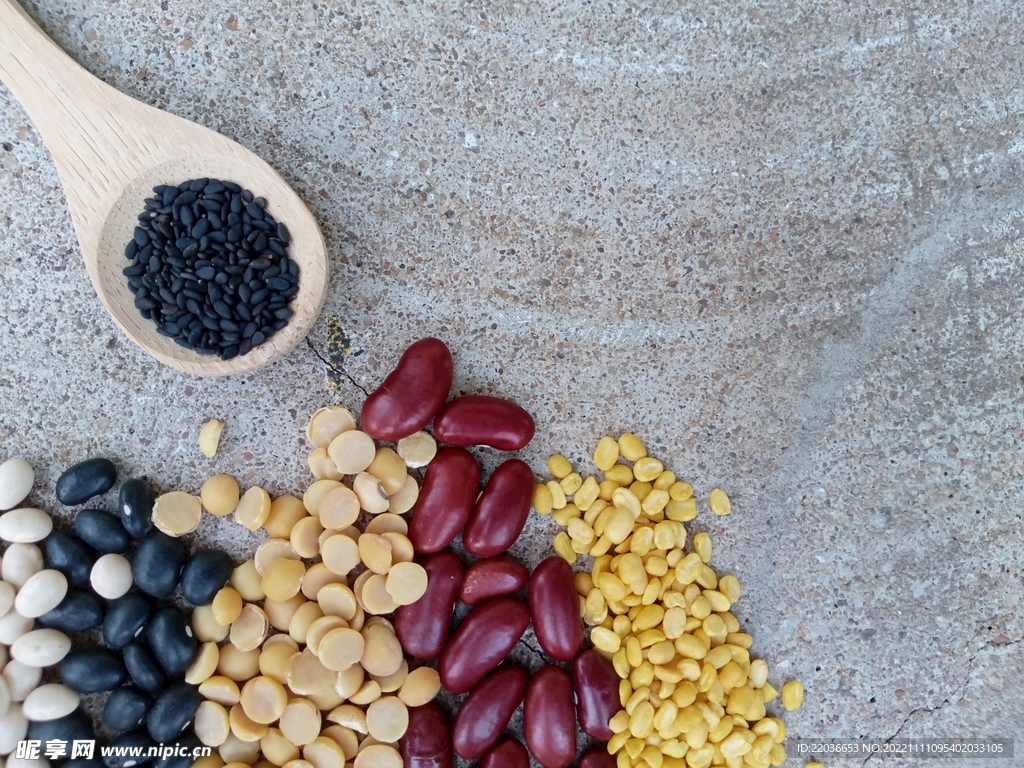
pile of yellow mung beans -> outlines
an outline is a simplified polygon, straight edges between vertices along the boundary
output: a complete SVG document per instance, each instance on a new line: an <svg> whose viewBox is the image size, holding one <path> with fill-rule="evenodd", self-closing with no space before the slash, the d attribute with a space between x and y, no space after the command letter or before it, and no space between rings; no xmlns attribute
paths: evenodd
<svg viewBox="0 0 1024 768"><path fill-rule="evenodd" d="M768 716L765 705L780 695L768 681L768 663L750 656L751 639L730 609L742 594L739 580L732 574L718 575L710 565L713 544L707 532L696 533L686 551L688 536L684 524L698 516L692 485L679 479L657 459L649 456L640 437L627 432L617 439L602 436L592 456L604 479L580 475L563 455L552 455L547 465L555 479L535 487L534 509L552 516L564 529L554 538L555 551L572 565L585 554L594 558L590 572L578 572L575 578L583 621L591 627L590 639L596 649L610 659L620 679L621 710L609 722L614 735L607 744L619 767L678 768L766 768L784 763L786 727L781 718ZM795 680L784 684L781 697L785 710L797 709L803 701L803 686ZM731 501L718 487L710 492L709 507L715 515L731 514Z"/></svg>

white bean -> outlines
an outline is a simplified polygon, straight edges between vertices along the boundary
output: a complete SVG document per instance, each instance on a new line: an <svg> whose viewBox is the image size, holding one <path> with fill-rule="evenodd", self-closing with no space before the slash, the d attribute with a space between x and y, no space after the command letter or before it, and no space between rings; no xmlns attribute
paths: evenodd
<svg viewBox="0 0 1024 768"><path fill-rule="evenodd" d="M42 510L34 508L20 508L11 510L0 517L0 539L15 543L31 543L40 541L46 538L53 529L52 518Z"/></svg>
<svg viewBox="0 0 1024 768"><path fill-rule="evenodd" d="M0 618L0 643L7 645L11 645L19 638L33 628L34 624L34 619L20 615L15 611L11 611Z"/></svg>
<svg viewBox="0 0 1024 768"><path fill-rule="evenodd" d="M9 710L11 703L10 691L5 679L0 675L0 718L4 717Z"/></svg>
<svg viewBox="0 0 1024 768"><path fill-rule="evenodd" d="M44 568L44 559L40 548L34 544L15 543L8 547L4 554L0 570L3 580L13 586L16 590L21 588L30 577Z"/></svg>
<svg viewBox="0 0 1024 768"><path fill-rule="evenodd" d="M5 763L5 768L52 768L49 760L43 757L31 759L27 758L20 758L15 755L8 757Z"/></svg>
<svg viewBox="0 0 1024 768"><path fill-rule="evenodd" d="M8 687L11 702L22 702L32 690L38 687L42 673L42 668L27 665L13 658L5 667L2 675Z"/></svg>
<svg viewBox="0 0 1024 768"><path fill-rule="evenodd" d="M19 741L25 740L28 728L28 720L23 714L21 704L11 704L7 714L0 719L0 755L9 755L14 752ZM7 763L11 764L15 758L8 758Z"/></svg>
<svg viewBox="0 0 1024 768"><path fill-rule="evenodd" d="M47 628L34 630L26 633L16 640L11 647L10 652L13 658L25 665L42 668L51 666L57 663L67 655L71 647L70 638L62 632L54 629Z"/></svg>
<svg viewBox="0 0 1024 768"><path fill-rule="evenodd" d="M0 581L0 616L6 614L14 605L16 597L16 592L14 586L4 581Z"/></svg>
<svg viewBox="0 0 1024 768"><path fill-rule="evenodd" d="M25 460L21 458L12 458L0 464L0 510L8 510L14 508L24 500L31 490L34 480L34 471L31 465Z"/></svg>
<svg viewBox="0 0 1024 768"><path fill-rule="evenodd" d="M90 582L95 592L102 597L113 600L123 596L128 592L132 585L132 565L124 556L114 553L109 553L100 557L93 566L90 576Z"/></svg>
<svg viewBox="0 0 1024 768"><path fill-rule="evenodd" d="M15 610L24 616L35 618L47 613L58 605L64 598L68 591L68 583L64 574L54 569L45 569L31 576L20 589L15 599Z"/></svg>
<svg viewBox="0 0 1024 768"><path fill-rule="evenodd" d="M23 713L30 721L47 721L56 719L69 714L77 708L80 700L79 694L70 688L62 684L46 684L38 687L27 696L23 704Z"/></svg>

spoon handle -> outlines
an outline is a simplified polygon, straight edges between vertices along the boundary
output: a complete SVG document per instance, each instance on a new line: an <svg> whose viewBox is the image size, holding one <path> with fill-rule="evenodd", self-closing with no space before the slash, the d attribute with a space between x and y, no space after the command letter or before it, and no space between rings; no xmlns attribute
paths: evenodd
<svg viewBox="0 0 1024 768"><path fill-rule="evenodd" d="M17 98L48 144L73 128L82 115L80 110L100 84L68 56L46 35L14 0L0 0L0 78Z"/></svg>
<svg viewBox="0 0 1024 768"><path fill-rule="evenodd" d="M83 248L97 239L99 227L114 195L139 173L138 154L131 151L138 142L130 127L139 124L133 118L139 105L87 72L56 45L14 0L0 0L0 78L16 97L35 125L52 156L64 186L73 220Z"/></svg>

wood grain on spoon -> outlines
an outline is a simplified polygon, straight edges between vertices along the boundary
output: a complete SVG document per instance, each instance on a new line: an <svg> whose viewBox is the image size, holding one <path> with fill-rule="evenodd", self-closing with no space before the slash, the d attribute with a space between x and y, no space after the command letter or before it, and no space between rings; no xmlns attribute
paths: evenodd
<svg viewBox="0 0 1024 768"><path fill-rule="evenodd" d="M327 262L323 238L313 216L287 183L263 160L240 145L208 129L131 99L89 74L58 48L13 0L0 0L0 78L22 104L50 151L62 181L87 270L98 295L118 326L136 343L160 361L196 375L223 375L254 369L284 355L307 335L322 308L327 278ZM121 270L129 264L123 253L153 186L204 177L235 181L267 200L267 212L288 225L292 237L288 255L300 266L298 294L291 305L295 313L283 329L245 355L227 361L195 353L158 334L156 324L140 316Z"/></svg>

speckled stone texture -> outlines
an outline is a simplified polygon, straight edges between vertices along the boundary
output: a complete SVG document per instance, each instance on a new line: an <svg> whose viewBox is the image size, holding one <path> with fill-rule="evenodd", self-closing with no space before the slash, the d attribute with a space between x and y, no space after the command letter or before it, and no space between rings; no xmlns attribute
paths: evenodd
<svg viewBox="0 0 1024 768"><path fill-rule="evenodd" d="M277 493L306 487L304 424L315 407L338 400L356 408L410 342L429 333L447 340L455 353L457 390L511 396L536 414L538 436L522 455L543 475L545 456L558 449L590 471L589 454L600 435L634 429L703 500L696 526L712 532L717 568L737 574L745 589L737 610L777 684L798 677L808 688L804 708L786 717L792 737L1015 737L1016 759L941 762L1004 768L1024 762L1022 473L1024 218L1022 4L810 2L452 4L38 0L28 10L66 51L96 75L132 96L220 131L266 157L295 187L321 221L332 260L327 312L309 342L266 370L227 379L198 379L158 366L118 334L86 278L55 169L30 122L7 91L0 88L0 385L3 456L22 454L41 471L34 500L55 511L51 485L66 464L97 453L115 458L123 474L145 473L164 489L197 489L208 474L225 470ZM227 519L205 519L197 534L241 554L257 541ZM533 564L549 553L553 522L534 519L515 552ZM208 461L195 447L199 425L214 415L228 422L220 455ZM715 520L704 502L715 485L732 495L734 514Z"/></svg>

